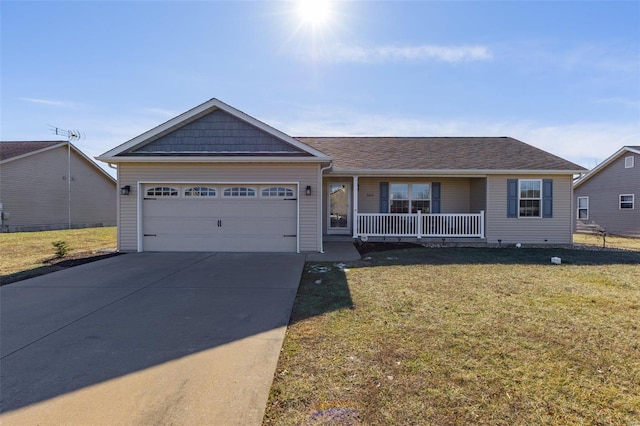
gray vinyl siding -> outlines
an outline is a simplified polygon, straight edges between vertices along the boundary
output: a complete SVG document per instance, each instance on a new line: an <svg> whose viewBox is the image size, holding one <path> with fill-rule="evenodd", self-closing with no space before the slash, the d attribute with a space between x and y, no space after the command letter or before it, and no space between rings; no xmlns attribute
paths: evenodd
<svg viewBox="0 0 640 426"><path fill-rule="evenodd" d="M598 224L611 234L640 237L640 155L626 152L581 185L576 188L574 192L575 207L577 208L577 197L589 196L589 219L581 221L585 224ZM634 194L634 209L619 209L619 198L620 194ZM634 156L634 168L624 168L625 157ZM573 217L577 217L577 210L576 210Z"/></svg>
<svg viewBox="0 0 640 426"><path fill-rule="evenodd" d="M465 178L422 177L416 178L388 178L359 178L359 183L360 187L358 200L360 213L375 213L379 212L379 204L380 200L379 187L380 182L401 183L422 183L441 182L441 213L475 213L480 210L471 210L472 199L477 198L485 198L484 188L480 186L472 190L471 183L473 179ZM476 189L483 192L479 194L473 193Z"/></svg>
<svg viewBox="0 0 640 426"><path fill-rule="evenodd" d="M487 182L486 237L488 243L498 243L499 239L504 244L512 244L516 243L531 244L572 244L573 229L572 220L573 209L572 204L572 176L568 175L540 176L524 175L515 176L488 176ZM539 179L553 179L553 218L507 218L507 179Z"/></svg>
<svg viewBox="0 0 640 426"><path fill-rule="evenodd" d="M66 145L5 163L0 166L0 200L3 204L3 209L11 215L5 223L5 229L12 231L32 231L54 229L66 229L69 225L69 192L67 176L68 172L68 152ZM71 160L71 224L73 228L116 225L116 184L80 155L72 151Z"/></svg>
<svg viewBox="0 0 640 426"><path fill-rule="evenodd" d="M118 243L120 251L137 251L137 222L138 218L137 203L138 197L137 188L138 182L183 182L188 183L215 182L232 182L236 183L247 182L299 182L299 235L300 251L305 252L318 251L320 247L320 240L318 236L318 182L319 164L246 163L234 163L222 164L200 163L177 164L165 163L120 163L118 172L119 186L130 185L132 190L129 196L120 196L120 221L118 235ZM304 190L308 184L312 187L312 196L306 196Z"/></svg>
<svg viewBox="0 0 640 426"><path fill-rule="evenodd" d="M478 212L484 210L486 211L486 205L487 201L486 192L487 182L485 178L471 178L470 181L470 212Z"/></svg>

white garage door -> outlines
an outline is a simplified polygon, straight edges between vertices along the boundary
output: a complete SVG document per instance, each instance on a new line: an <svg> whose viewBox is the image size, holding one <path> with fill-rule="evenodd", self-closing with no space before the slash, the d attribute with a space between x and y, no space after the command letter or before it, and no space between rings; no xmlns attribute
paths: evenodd
<svg viewBox="0 0 640 426"><path fill-rule="evenodd" d="M242 184L179 184L155 184L144 186L142 211L143 251L213 251L258 252L295 252L297 248L297 198L295 185L269 184L252 185Z"/></svg>

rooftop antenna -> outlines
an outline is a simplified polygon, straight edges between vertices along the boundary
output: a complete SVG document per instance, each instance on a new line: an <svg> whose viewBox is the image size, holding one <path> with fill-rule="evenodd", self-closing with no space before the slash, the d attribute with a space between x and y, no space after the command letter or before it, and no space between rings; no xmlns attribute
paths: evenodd
<svg viewBox="0 0 640 426"><path fill-rule="evenodd" d="M50 128L51 132L57 135L62 136L68 140L69 142L78 140L82 139L86 136L78 130L65 130L52 125L48 125Z"/></svg>
<svg viewBox="0 0 640 426"><path fill-rule="evenodd" d="M62 178L67 180L68 194L68 229L71 229L72 224L71 217L71 182L73 179L71 175L71 141L75 141L84 138L84 134L77 130L67 130L61 129L55 126L48 125L53 133L57 135L62 136L66 138L68 143L67 146L67 175Z"/></svg>

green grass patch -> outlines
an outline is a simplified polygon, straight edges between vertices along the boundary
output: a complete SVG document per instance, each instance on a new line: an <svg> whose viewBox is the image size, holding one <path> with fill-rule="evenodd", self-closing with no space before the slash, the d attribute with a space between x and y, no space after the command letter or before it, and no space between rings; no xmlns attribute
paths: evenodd
<svg viewBox="0 0 640 426"><path fill-rule="evenodd" d="M555 249L529 249L427 248L374 253L340 268L333 264L307 264L279 361L263 423L267 425L361 424L366 425L407 424L445 425L454 424L636 424L640 418L640 288L640 253ZM550 256L562 257L562 265L551 265Z"/></svg>
<svg viewBox="0 0 640 426"><path fill-rule="evenodd" d="M64 257L69 258L74 258L91 256L102 250L116 250L116 227L103 227L101 228L89 228L66 230L32 232L4 233L0 234L0 253L2 253L2 261L0 265L0 276L5 276L44 267L51 260L57 256L53 243L61 241L68 243L69 250Z"/></svg>

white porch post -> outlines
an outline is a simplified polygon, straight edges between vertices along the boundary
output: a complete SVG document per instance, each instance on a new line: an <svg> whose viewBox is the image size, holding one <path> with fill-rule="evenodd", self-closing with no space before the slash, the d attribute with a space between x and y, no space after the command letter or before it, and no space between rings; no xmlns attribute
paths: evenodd
<svg viewBox="0 0 640 426"><path fill-rule="evenodd" d="M353 215L352 222L353 234L353 238L358 238L358 180L358 176L353 176Z"/></svg>
<svg viewBox="0 0 640 426"><path fill-rule="evenodd" d="M422 212L423 211L419 210L417 212L417 239L421 239L422 237Z"/></svg>
<svg viewBox="0 0 640 426"><path fill-rule="evenodd" d="M482 210L480 212L480 234L481 232L480 238L485 238L485 212L486 211Z"/></svg>

